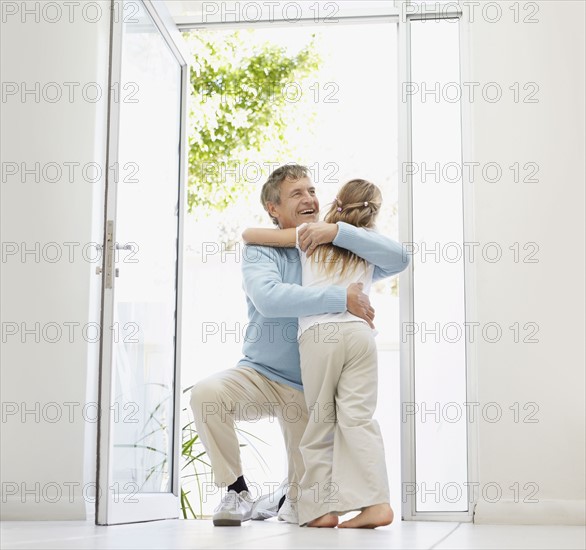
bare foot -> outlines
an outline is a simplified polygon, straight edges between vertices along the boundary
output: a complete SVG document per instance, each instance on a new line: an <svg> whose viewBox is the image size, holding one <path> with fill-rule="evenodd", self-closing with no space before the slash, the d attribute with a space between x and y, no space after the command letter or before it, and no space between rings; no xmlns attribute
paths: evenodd
<svg viewBox="0 0 586 550"><path fill-rule="evenodd" d="M312 527L331 528L338 526L338 516L331 514L326 514L308 523L308 527Z"/></svg>
<svg viewBox="0 0 586 550"><path fill-rule="evenodd" d="M389 504L379 504L367 507L357 516L349 520L343 522L337 527L342 528L366 528L373 529L377 527L391 524L394 517L393 511Z"/></svg>

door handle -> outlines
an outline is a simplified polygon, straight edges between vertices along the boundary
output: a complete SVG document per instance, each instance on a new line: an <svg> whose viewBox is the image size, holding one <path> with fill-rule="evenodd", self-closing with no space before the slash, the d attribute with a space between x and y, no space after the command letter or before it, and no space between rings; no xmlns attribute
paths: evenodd
<svg viewBox="0 0 586 550"><path fill-rule="evenodd" d="M114 224L113 220L107 220L106 227L106 240L105 275L105 288L109 289L113 289L113 269L114 257L113 250Z"/></svg>

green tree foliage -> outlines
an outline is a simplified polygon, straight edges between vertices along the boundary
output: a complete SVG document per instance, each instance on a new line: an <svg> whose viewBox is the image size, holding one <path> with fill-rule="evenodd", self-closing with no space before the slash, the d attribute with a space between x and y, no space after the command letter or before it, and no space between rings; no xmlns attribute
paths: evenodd
<svg viewBox="0 0 586 550"><path fill-rule="evenodd" d="M222 211L248 192L241 167L260 160L260 151L286 152L285 130L293 121L298 92L306 79L319 68L320 59L315 50L314 36L310 43L293 55L284 48L267 42L261 44L249 39L244 41L240 31L233 32L195 31L185 35L191 47L194 58L190 78L191 87L190 110L188 199L189 211Z"/></svg>

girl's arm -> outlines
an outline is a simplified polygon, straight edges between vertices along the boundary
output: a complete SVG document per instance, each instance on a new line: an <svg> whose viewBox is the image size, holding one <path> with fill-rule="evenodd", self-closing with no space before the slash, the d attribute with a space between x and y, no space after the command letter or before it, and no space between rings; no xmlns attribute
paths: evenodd
<svg viewBox="0 0 586 550"><path fill-rule="evenodd" d="M256 228L248 228L243 231L242 235L243 241L247 244L280 247L296 247L296 228L280 229Z"/></svg>

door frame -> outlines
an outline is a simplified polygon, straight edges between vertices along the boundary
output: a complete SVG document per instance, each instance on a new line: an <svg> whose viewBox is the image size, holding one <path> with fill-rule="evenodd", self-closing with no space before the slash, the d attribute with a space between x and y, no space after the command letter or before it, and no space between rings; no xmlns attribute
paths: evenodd
<svg viewBox="0 0 586 550"><path fill-rule="evenodd" d="M411 69L410 21L423 19L460 18L460 71L461 81L469 82L473 80L470 52L471 43L470 8L466 4L456 7L456 1L443 5L436 2L416 4L411 0L395 0L375 5L369 2L367 7L361 6L362 2L349 1L338 7L336 19L345 23L358 23L387 21L397 23L398 86L397 97L401 97L401 83L410 81ZM253 21L231 20L222 21L221 16L206 17L181 16L174 19L179 30L183 31L205 29L229 29L286 26L287 22L273 19L265 15L262 19ZM478 495L474 493L468 498L468 511L424 512L416 510L416 499L411 493L402 498L402 520L472 522ZM402 483L416 481L415 426L412 415L406 421L401 423L401 473ZM415 403L415 361L413 343L400 341L400 351L401 403ZM412 132L410 96L398 106L398 167L412 161L411 136ZM405 181L399 181L399 237L402 242L413 243L412 210L412 179L408 174ZM414 308L413 261L399 276L400 284L400 325L413 322ZM467 480L471 487L478 486L478 422L467 424ZM474 159L472 141L472 114L471 105L461 100L461 126L462 162L470 162ZM464 277L465 299L465 319L477 319L475 264L465 261ZM467 344L465 354L466 368L466 402L478 402L476 346ZM463 220L464 240L474 242L474 186L463 186ZM306 10L301 19L294 21L300 25L311 25L316 23L313 12Z"/></svg>

